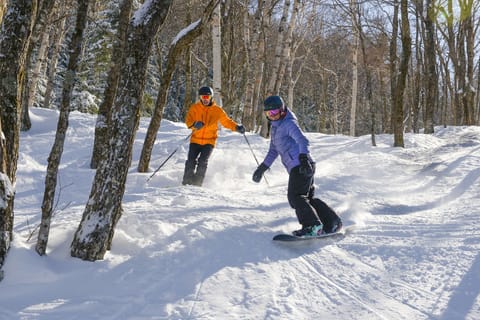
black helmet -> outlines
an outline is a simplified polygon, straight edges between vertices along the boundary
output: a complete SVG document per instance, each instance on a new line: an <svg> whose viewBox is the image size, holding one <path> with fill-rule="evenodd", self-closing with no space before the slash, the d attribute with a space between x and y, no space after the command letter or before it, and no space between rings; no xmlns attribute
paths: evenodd
<svg viewBox="0 0 480 320"><path fill-rule="evenodd" d="M264 111L280 109L283 111L285 109L284 107L285 105L283 100L280 96L274 95L267 97L264 102Z"/></svg>
<svg viewBox="0 0 480 320"><path fill-rule="evenodd" d="M201 87L198 92L198 94L199 96L204 95L209 95L213 97L214 93L213 94L213 89L210 87L204 86L206 87Z"/></svg>

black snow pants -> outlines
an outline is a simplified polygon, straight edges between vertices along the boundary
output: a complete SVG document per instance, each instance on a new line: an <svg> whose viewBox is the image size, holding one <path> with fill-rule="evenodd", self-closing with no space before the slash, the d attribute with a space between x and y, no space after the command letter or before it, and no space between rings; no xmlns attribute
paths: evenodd
<svg viewBox="0 0 480 320"><path fill-rule="evenodd" d="M201 186L203 182L206 172L209 158L213 150L214 146L210 144L202 145L194 143L190 143L189 148L188 157L185 166L184 174L182 184L187 186L187 184Z"/></svg>
<svg viewBox="0 0 480 320"><path fill-rule="evenodd" d="M295 211L299 223L303 226L309 226L318 224L319 220L324 225L324 229L328 230L332 224L338 217L334 210L329 207L326 203L319 199L314 197L314 193L315 189L314 184L314 175L309 177L299 173L300 166L292 168L289 176L288 189L288 200L290 205Z"/></svg>

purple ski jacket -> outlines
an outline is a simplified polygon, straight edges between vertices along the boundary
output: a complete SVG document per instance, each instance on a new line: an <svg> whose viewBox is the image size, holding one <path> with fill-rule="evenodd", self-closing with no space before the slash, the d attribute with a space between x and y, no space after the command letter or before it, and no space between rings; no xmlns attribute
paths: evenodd
<svg viewBox="0 0 480 320"><path fill-rule="evenodd" d="M267 167L271 166L278 156L280 156L282 163L290 174L291 169L299 165L299 154L307 154L310 160L313 161L309 153L309 142L301 130L298 124L297 119L293 112L287 109L286 116L282 119L271 122L271 137L269 149L263 162Z"/></svg>

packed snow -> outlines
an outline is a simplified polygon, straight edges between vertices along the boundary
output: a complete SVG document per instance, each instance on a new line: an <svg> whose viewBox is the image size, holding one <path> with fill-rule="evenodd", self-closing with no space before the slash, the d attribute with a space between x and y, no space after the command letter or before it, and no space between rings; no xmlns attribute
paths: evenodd
<svg viewBox="0 0 480 320"><path fill-rule="evenodd" d="M317 162L316 194L337 211L346 225L353 225L344 236L292 243L273 242L271 237L280 232L290 232L299 226L286 197L288 175L278 160L266 174L267 182L255 183L250 179L257 165L252 151L261 162L268 148L268 140L253 133L246 134L251 150L244 136L224 129L220 132L217 146L212 155L203 187L181 186L189 133L184 124L163 121L153 151L150 173L137 173L137 163L149 119L141 119L123 203L124 213L116 229L112 248L102 261L88 262L70 257L70 245L88 198L95 171L89 168L95 125L95 116L72 112L59 174L56 207L46 256L40 256L34 251L40 219L47 160L54 139L58 115L56 111L32 108L32 130L21 133L16 189L14 239L4 268L5 278L0 284L0 319L125 319L134 320L157 319L407 319L480 320L480 127L437 127L434 135L405 134L405 148L394 148L392 135L377 135L377 147L371 147L370 136L355 137L309 133L311 151ZM153 171L178 147L176 154L147 182Z"/></svg>

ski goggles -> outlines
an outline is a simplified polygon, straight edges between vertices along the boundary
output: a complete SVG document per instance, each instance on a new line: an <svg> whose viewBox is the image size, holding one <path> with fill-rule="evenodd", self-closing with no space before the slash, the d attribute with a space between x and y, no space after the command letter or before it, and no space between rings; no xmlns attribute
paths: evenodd
<svg viewBox="0 0 480 320"><path fill-rule="evenodd" d="M202 95L199 97L203 100L210 100L211 98L211 96L209 95Z"/></svg>
<svg viewBox="0 0 480 320"><path fill-rule="evenodd" d="M272 109L274 110L269 110L265 111L265 115L270 118L274 118L278 116L279 114L280 116L281 110L282 109Z"/></svg>

